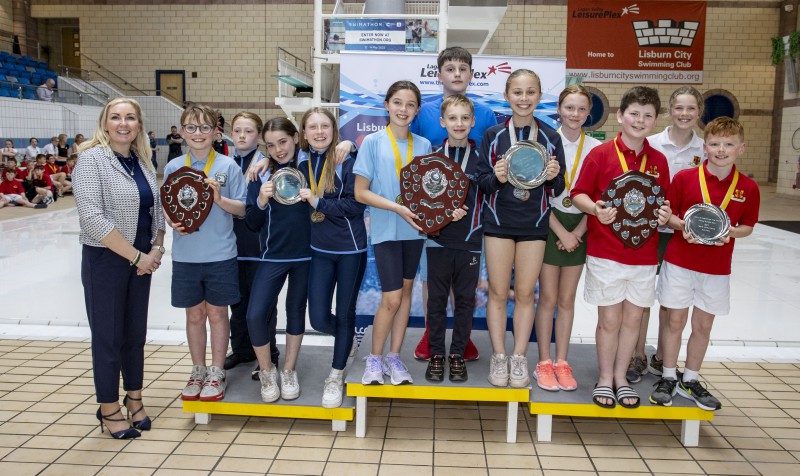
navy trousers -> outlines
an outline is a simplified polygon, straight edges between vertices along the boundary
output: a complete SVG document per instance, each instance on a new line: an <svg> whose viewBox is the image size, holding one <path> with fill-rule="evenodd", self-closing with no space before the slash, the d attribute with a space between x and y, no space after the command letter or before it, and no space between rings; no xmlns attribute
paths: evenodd
<svg viewBox="0 0 800 476"><path fill-rule="evenodd" d="M332 367L338 370L344 370L350 352L355 331L355 310L359 291L366 267L366 253L338 254L313 251L309 281L309 318L314 330L335 336L335 340ZM334 285L336 289L336 308L335 313L330 312L333 299Z"/></svg>
<svg viewBox="0 0 800 476"><path fill-rule="evenodd" d="M230 339L232 352L254 360L255 356L248 330L246 317L252 288L256 273L260 262L255 260L240 260L238 262L239 284L241 300L237 303L231 306L230 329ZM280 353L275 340L277 320L277 308L273 306L269 320L271 327L270 332L273 337L270 342L271 360L277 366Z"/></svg>
<svg viewBox="0 0 800 476"><path fill-rule="evenodd" d="M279 294L288 276L288 288L286 298L286 314L287 318L286 333L290 335L302 335L305 331L305 319L308 291L308 275L310 264L309 260L295 262L260 262L252 286L247 313L247 323L251 341L253 346L260 347L274 341L276 324L272 321L276 321L276 315L271 312L276 307Z"/></svg>

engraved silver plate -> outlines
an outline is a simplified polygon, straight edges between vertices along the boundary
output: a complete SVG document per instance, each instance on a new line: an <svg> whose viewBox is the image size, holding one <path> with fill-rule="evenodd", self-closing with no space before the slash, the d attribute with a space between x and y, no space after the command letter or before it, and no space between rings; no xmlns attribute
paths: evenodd
<svg viewBox="0 0 800 476"><path fill-rule="evenodd" d="M537 142L525 140L526 141L520 141L510 147L503 157L507 164L507 172L508 182L518 189L533 189L543 184L547 179L546 165L549 158L546 148Z"/></svg>
<svg viewBox="0 0 800 476"><path fill-rule="evenodd" d="M178 201L182 208L186 210L190 210L197 204L198 198L198 194L195 188L187 184L180 189L178 193Z"/></svg>
<svg viewBox="0 0 800 476"><path fill-rule="evenodd" d="M707 245L713 245L720 242L728 233L730 226L730 220L726 212L717 206L710 204L703 203L694 205L687 210L684 215L684 230L688 233L700 243Z"/></svg>
<svg viewBox="0 0 800 476"><path fill-rule="evenodd" d="M300 189L307 187L305 177L296 169L289 167L284 167L273 174L270 179L274 185L274 197L277 202L284 205L292 205L298 203L301 199L299 193Z"/></svg>
<svg viewBox="0 0 800 476"><path fill-rule="evenodd" d="M447 179L440 169L434 168L426 172L422 178L422 187L426 194L432 199L437 197L444 193L448 183Z"/></svg>

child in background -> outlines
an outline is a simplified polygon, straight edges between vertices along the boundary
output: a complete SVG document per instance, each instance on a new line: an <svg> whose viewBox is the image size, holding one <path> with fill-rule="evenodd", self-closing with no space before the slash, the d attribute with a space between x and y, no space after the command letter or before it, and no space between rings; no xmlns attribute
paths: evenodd
<svg viewBox="0 0 800 476"><path fill-rule="evenodd" d="M223 155L228 155L228 144L224 141L223 136L221 132L217 132L215 140L213 144L213 147L216 152Z"/></svg>
<svg viewBox="0 0 800 476"><path fill-rule="evenodd" d="M336 164L332 147L339 139L335 118L329 109L311 108L302 117L301 148L298 167L306 178L310 188L301 189L300 195L314 210L310 213L312 258L308 288L315 294L309 301L309 315L312 326L318 331L335 336L331 371L324 382L322 406L326 408L337 408L342 402L344 371L354 343L356 302L366 266L367 235L364 220L364 205L356 201L354 193L355 175L351 172L356 161L353 153L343 164ZM335 288L336 292L336 311L332 314L331 309Z"/></svg>
<svg viewBox="0 0 800 476"><path fill-rule="evenodd" d="M186 309L187 337L193 366L191 375L181 395L182 400L217 401L224 398L226 387L226 376L223 368L229 333L228 306L239 301L236 240L233 230L233 217L244 215L245 186L241 171L231 158L217 154L211 147L217 118L216 110L204 105L191 105L181 115L181 137L187 141L188 153L168 163L164 171L164 179L181 167L187 166L204 171L207 177L206 182L212 187L214 200L211 210L202 226L194 233L186 234L182 225L166 221L173 230L173 245L172 306ZM206 321L211 326L211 366L206 367Z"/></svg>
<svg viewBox="0 0 800 476"><path fill-rule="evenodd" d="M734 162L745 153L744 129L738 121L727 117L720 117L705 125L705 151L707 158L699 168L684 170L676 174L667 195L676 212L669 224L678 231L670 241L665 254L657 289L659 302L668 309L668 322L663 335L663 374L649 400L653 404L671 406L674 393L693 401L703 410L719 410L722 404L699 382L699 372L708 346L715 315L727 315L730 310L730 277L732 256L736 240L749 236L758 220L760 201L759 187L753 180L738 171ZM723 209L730 219L729 234L714 246L706 246L698 243L689 233L682 231L685 223L682 218L691 206L703 203L713 204ZM682 332L687 323L690 306L694 306L692 314L692 331L688 340L685 366L682 378L677 374L677 362Z"/></svg>
<svg viewBox="0 0 800 476"><path fill-rule="evenodd" d="M4 148L0 152L1 157L2 155L2 166L7 168L7 160L11 158L16 158L17 150L13 146L13 142L10 138L5 140Z"/></svg>
<svg viewBox="0 0 800 476"><path fill-rule="evenodd" d="M564 171L565 189L561 194L550 199L551 213L549 220L549 230L542 267L539 277L539 299L536 307L535 325L539 355L534 376L540 388L550 391L566 390L570 391L578 388L567 360L573 322L576 291L586 258L586 247L583 243L587 228L587 217L572 204L569 194L571 187L576 183L581 164L590 151L602 143L584 134L582 127L588 118L592 105L591 95L583 86L573 85L564 89L559 96L558 109L561 125L558 130L564 148L566 167ZM551 337L553 333L553 315L557 307L556 325L555 362L551 358Z"/></svg>
<svg viewBox="0 0 800 476"><path fill-rule="evenodd" d="M4 196L5 203L11 206L18 205L30 208L34 208L38 209L47 208L47 204L39 203L42 197L37 197L37 203L33 203L26 198L24 188L22 182L16 180L16 170L11 168L6 168L3 173L4 178L0 184L0 195Z"/></svg>
<svg viewBox="0 0 800 476"><path fill-rule="evenodd" d="M630 170L639 170L653 176L664 191L669 187L669 170L665 156L650 146L646 137L654 129L660 104L657 90L637 85L624 93L616 117L622 128L621 133L612 140L593 149L584 161L579 178L571 192L571 199L577 208L588 215L587 257L584 299L590 304L598 306L598 322L596 334L596 346L599 368L599 378L592 395L593 403L605 408L614 408L617 403L626 408L637 408L641 398L627 383L626 372L636 341L643 309L653 305L655 298L655 283L658 241L655 236L637 249L628 248L614 234L610 226L617 214L615 208L607 208L601 196L613 179ZM671 216L669 202L665 201L658 211L658 223L663 226Z"/></svg>
<svg viewBox="0 0 800 476"><path fill-rule="evenodd" d="M556 131L535 119L534 112L542 96L541 82L537 74L530 70L520 69L513 72L507 80L504 95L512 110L512 117L505 123L491 127L486 132L480 149L478 167L478 183L481 190L488 195L484 202L483 214L486 260L489 277L489 297L487 305L487 322L493 350L488 379L493 386L527 387L530 381L526 353L533 326L535 286L542 263L549 226L550 198L562 193L565 186L564 177L559 172L565 168L564 153L560 137ZM541 186L528 190L516 188L508 183L508 170L503 154L519 140L532 140L544 146L550 159L546 162L546 182ZM514 272L514 344L510 358L506 356L505 342L508 294L511 286L512 268Z"/></svg>
<svg viewBox="0 0 800 476"><path fill-rule="evenodd" d="M401 169L416 156L430 154L431 146L428 140L410 132L409 127L420 107L421 95L416 85L409 81L397 81L390 86L385 96L384 106L387 110L389 123L385 129L364 137L353 171L356 175L355 196L358 201L370 206L370 219L371 237L382 290L381 302L374 317L371 354L366 357L366 366L362 381L364 385L384 383L384 374L389 376L393 385L414 383L407 368L399 356L409 317L412 287L422 251L424 237L418 233L422 230L414 221L415 214L402 203L400 184ZM386 341L391 332L391 340L388 354L381 360Z"/></svg>
<svg viewBox="0 0 800 476"><path fill-rule="evenodd" d="M49 177L45 175L43 166L39 165L31 166L31 170L27 177L29 184L26 191L26 198L32 202L37 196L41 196L42 198L41 202L47 205L54 202L55 198L53 192L53 187L52 182Z"/></svg>
<svg viewBox="0 0 800 476"><path fill-rule="evenodd" d="M148 133L149 145L152 153L151 157L151 161L154 167L154 170L158 170L157 154L157 150L158 150L154 131L149 131Z"/></svg>
<svg viewBox="0 0 800 476"><path fill-rule="evenodd" d="M246 317L250 339L259 365L260 394L263 402L269 403L279 399L292 400L300 396L300 382L295 368L305 330L305 320L311 252L309 241L310 227L309 216L311 212L307 203L302 202L287 206L272 199L276 188L270 178L279 170L285 168L297 168L297 144L299 137L296 127L287 118L274 118L266 123L261 134L267 148L269 169L257 179L248 183L246 223L249 229L260 233L260 261L254 278ZM286 298L286 354L278 385L278 368L271 362L270 353L274 340L276 314L275 310L280 292L288 278Z"/></svg>
<svg viewBox="0 0 800 476"><path fill-rule="evenodd" d="M475 122L473 104L467 97L461 94L449 95L442 103L440 124L446 128L448 136L437 150L458 164L464 175L470 179L470 186L463 207L453 210L453 221L443 228L427 247L427 260L430 264L428 276L429 295L427 305L430 357L425 377L428 381L439 382L444 379L445 340L447 323L447 302L452 288L454 299L453 313L454 319L451 346L448 354L449 381L465 382L468 378L464 355L470 333L475 305L475 294L480 268L482 241L482 231L480 222L481 204L483 197L475 180L479 156L474 143L468 137Z"/></svg>
<svg viewBox="0 0 800 476"><path fill-rule="evenodd" d="M704 102L702 96L694 87L684 86L675 90L671 95L669 101L669 110L671 122L662 132L648 137L648 141L652 147L664 154L668 162L671 178L681 171L700 166L705 156L703 139L698 136L694 129L703 113ZM645 308L636 347L627 371L626 377L629 382L635 383L641 380L641 376L648 372L661 376L663 363L660 351L663 334L668 322L665 307L660 306L658 317L658 345L648 364L645 348L650 309ZM673 231L669 226L659 227L659 262L658 275L667 245L673 235Z"/></svg>
<svg viewBox="0 0 800 476"><path fill-rule="evenodd" d="M61 172L61 168L57 163L55 155L47 155L44 167L44 173L51 179L59 197L63 197L65 193L71 192L72 188L71 184L66 179L66 173Z"/></svg>

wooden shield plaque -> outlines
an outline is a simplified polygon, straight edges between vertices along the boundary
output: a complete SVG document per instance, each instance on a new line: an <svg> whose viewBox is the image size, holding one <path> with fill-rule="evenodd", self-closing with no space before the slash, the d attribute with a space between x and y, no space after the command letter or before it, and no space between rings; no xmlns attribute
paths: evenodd
<svg viewBox="0 0 800 476"><path fill-rule="evenodd" d="M411 162L401 169L401 195L403 203L417 216L416 221L425 234L436 236L439 230L451 222L453 218L453 211L464 205L469 187L469 180L463 172L459 165L440 153L415 157Z"/></svg>
<svg viewBox="0 0 800 476"><path fill-rule="evenodd" d="M606 203L606 207L612 207L618 209L615 221L609 225L614 233L627 247L638 248L645 244L651 237L657 233L658 221L658 210L664 202L665 192L655 178L637 170L631 170L613 179L601 198Z"/></svg>
<svg viewBox="0 0 800 476"><path fill-rule="evenodd" d="M181 224L185 229L186 234L197 231L210 212L213 205L213 190L210 185L204 182L206 176L203 172L184 166L169 175L160 189L162 205L167 215L172 222Z"/></svg>

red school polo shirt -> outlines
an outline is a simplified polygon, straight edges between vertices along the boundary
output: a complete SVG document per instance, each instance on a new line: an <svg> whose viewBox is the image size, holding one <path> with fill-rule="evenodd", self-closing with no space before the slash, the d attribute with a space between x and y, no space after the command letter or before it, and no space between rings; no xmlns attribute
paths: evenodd
<svg viewBox="0 0 800 476"><path fill-rule="evenodd" d="M658 261L658 238L656 234L638 249L626 247L613 232L610 225L602 225L596 216L588 215L587 255L611 260L628 265L656 265ZM594 202L598 201L613 179L623 174L613 139L592 149L584 160L578 180L569 195L573 198L580 194L587 194ZM646 153L647 160L645 173L656 178L662 189L668 190L670 182L670 175L667 160L663 154L649 145L645 138L642 150L638 155L624 144L619 133L617 137L617 144L626 161L629 170L639 170Z"/></svg>
<svg viewBox="0 0 800 476"><path fill-rule="evenodd" d="M721 247L687 243L681 232L676 232L667 246L664 260L686 269L711 275L730 275L735 239L731 239L729 243ZM736 188L725 211L730 218L731 226L743 225L752 227L757 223L760 204L760 191L755 181L740 173ZM698 169L687 169L676 174L667 195L674 213L682 218L689 207L703 202L698 173ZM732 182L736 170L735 165L728 176L720 180L706 169L707 160L702 167L712 204L720 206Z"/></svg>
<svg viewBox="0 0 800 476"><path fill-rule="evenodd" d="M24 188L21 182L17 180L13 180L9 181L4 178L0 184L0 193L5 194L15 194L22 195L24 198L25 193Z"/></svg>

